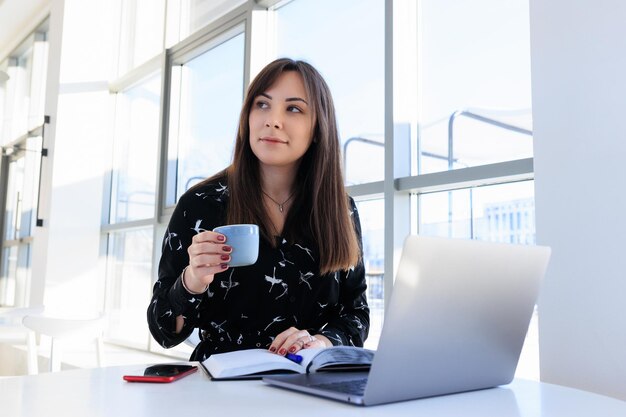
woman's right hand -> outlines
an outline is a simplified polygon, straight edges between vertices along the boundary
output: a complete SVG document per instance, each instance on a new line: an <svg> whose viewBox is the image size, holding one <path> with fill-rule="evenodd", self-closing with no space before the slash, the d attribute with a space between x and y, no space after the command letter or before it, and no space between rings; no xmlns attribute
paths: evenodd
<svg viewBox="0 0 626 417"><path fill-rule="evenodd" d="M186 287L191 291L199 293L203 292L213 280L216 273L222 272L228 269L228 263L231 259L230 254L233 248L226 244L226 237L222 234L210 231L206 231L197 234L193 237L192 242L188 249L189 259L189 265L185 271L183 278Z"/></svg>

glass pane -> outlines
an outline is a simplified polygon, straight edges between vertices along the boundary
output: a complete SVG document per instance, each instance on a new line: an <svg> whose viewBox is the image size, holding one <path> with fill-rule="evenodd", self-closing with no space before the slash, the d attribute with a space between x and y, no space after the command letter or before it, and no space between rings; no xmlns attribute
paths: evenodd
<svg viewBox="0 0 626 417"><path fill-rule="evenodd" d="M125 0L123 10L122 30L120 35L122 40L121 44L119 62L119 73L123 74L129 70L138 66L162 52L163 48L165 19L165 0Z"/></svg>
<svg viewBox="0 0 626 417"><path fill-rule="evenodd" d="M17 246L2 248L2 261L0 277L0 306L14 306L18 258L18 249Z"/></svg>
<svg viewBox="0 0 626 417"><path fill-rule="evenodd" d="M534 190L532 181L480 187L453 191L419 195L419 234L437 236L455 238L469 238L473 239L508 243L535 244Z"/></svg>
<svg viewBox="0 0 626 417"><path fill-rule="evenodd" d="M0 265L0 306L12 306L19 307L28 305L28 292L30 285L31 245L22 243L17 245L4 248L2 254L2 265Z"/></svg>
<svg viewBox="0 0 626 417"><path fill-rule="evenodd" d="M109 324L107 338L114 341L144 349L148 348L149 333L146 318L146 308L150 303L153 241L153 228L110 233L108 237L107 264L107 283L106 310Z"/></svg>
<svg viewBox="0 0 626 417"><path fill-rule="evenodd" d="M340 138L342 146L349 144L346 150L346 184L353 184L382 180L384 173L384 153L380 145L384 140L384 1L374 0L345 0L340 2L331 0L309 1L296 0L276 10L277 56L285 56L310 62L321 72L330 87L336 107ZM353 137L367 140L356 139L348 142Z"/></svg>
<svg viewBox="0 0 626 417"><path fill-rule="evenodd" d="M33 37L31 36L9 57L5 71L9 77L5 83L3 124L2 139L6 143L28 132L28 122L30 102L33 44Z"/></svg>
<svg viewBox="0 0 626 417"><path fill-rule="evenodd" d="M31 137L18 146L22 149L10 159L6 185L7 189L5 211L3 240L13 240L32 236L35 225L40 159L41 137Z"/></svg>
<svg viewBox="0 0 626 417"><path fill-rule="evenodd" d="M364 346L368 348L376 349L381 333L384 316L384 200L378 199L376 200L366 200L357 202L357 206L359 213L361 223L365 270L366 270L367 288L367 298L370 309L370 329L368 338Z"/></svg>
<svg viewBox="0 0 626 417"><path fill-rule="evenodd" d="M167 33L166 46L169 47L182 40L192 33L227 13L231 10L244 3L247 0L176 0L167 2Z"/></svg>
<svg viewBox="0 0 626 417"><path fill-rule="evenodd" d="M20 158L10 162L9 165L7 187L4 228L4 233L3 240L14 240L18 238L19 224L21 218L20 214L20 205L22 200L24 179L24 168L25 158Z"/></svg>
<svg viewBox="0 0 626 417"><path fill-rule="evenodd" d="M115 150L111 205L110 222L114 223L149 218L155 216L155 195L158 159L157 154L159 135L160 75L155 75L147 80L117 95Z"/></svg>
<svg viewBox="0 0 626 417"><path fill-rule="evenodd" d="M9 115L8 114L8 110L10 107L7 102L8 98L7 92L8 86L9 77L8 72L8 60L3 60L5 61L0 62L0 144L3 144L9 141L9 139L5 137L5 129L6 119Z"/></svg>
<svg viewBox="0 0 626 417"><path fill-rule="evenodd" d="M536 240L534 208L534 195L533 180L515 183L480 187L469 189L420 195L419 200L420 213L419 234L456 238L469 238L497 242L535 245ZM537 310L533 315L516 372L516 377L539 380L539 368Z"/></svg>
<svg viewBox="0 0 626 417"><path fill-rule="evenodd" d="M429 0L421 2L418 24L419 56L417 67L419 75L419 142L420 149L418 174L532 157L532 137L529 17L528 0L479 0L468 2L449 0Z"/></svg>
<svg viewBox="0 0 626 417"><path fill-rule="evenodd" d="M33 63L29 105L28 128L32 129L39 126L43 123L44 117L45 94L47 77L48 50L49 46L47 39L47 32L39 32L34 35L33 52Z"/></svg>
<svg viewBox="0 0 626 417"><path fill-rule="evenodd" d="M240 34L191 60L183 65L174 66L172 73L172 95L170 115L170 128L168 160L168 186L167 205L172 206L178 198L191 186L203 179L221 170L230 164L234 147L239 114L241 108L243 95L244 35Z"/></svg>

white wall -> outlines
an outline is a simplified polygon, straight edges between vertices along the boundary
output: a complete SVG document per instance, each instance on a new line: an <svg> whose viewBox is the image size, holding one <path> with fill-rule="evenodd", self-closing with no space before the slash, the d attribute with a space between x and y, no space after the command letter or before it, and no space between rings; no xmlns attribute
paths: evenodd
<svg viewBox="0 0 626 417"><path fill-rule="evenodd" d="M626 3L622 0L530 0L532 70L537 233L538 243L553 246L553 256L539 303L541 375L543 381L571 386L626 399L626 122Z"/></svg>

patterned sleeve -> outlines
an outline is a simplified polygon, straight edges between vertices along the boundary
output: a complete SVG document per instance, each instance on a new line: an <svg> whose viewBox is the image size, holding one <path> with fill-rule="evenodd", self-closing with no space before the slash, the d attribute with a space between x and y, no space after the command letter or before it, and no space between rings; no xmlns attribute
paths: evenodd
<svg viewBox="0 0 626 417"><path fill-rule="evenodd" d="M363 260L362 238L360 222L356 205L351 197L350 199L351 211L360 251L361 257L357 265L345 271L336 272L340 275L340 294L339 298L340 308L340 315L328 323L320 333L325 336L335 345L349 345L362 347L368 335L370 321L366 293L367 288Z"/></svg>
<svg viewBox="0 0 626 417"><path fill-rule="evenodd" d="M153 296L147 312L147 317L150 331L155 340L165 348L170 348L184 341L192 332L198 319L200 304L205 295L201 295L189 293L183 286L180 277L183 270L188 264L189 260L187 249L191 243L192 237L196 234L197 228L192 227L186 217L187 213L186 202L188 198L182 196L172 215L162 243L162 255L159 263L158 278L153 287ZM175 333L176 316L182 315L185 319L184 327L180 333Z"/></svg>

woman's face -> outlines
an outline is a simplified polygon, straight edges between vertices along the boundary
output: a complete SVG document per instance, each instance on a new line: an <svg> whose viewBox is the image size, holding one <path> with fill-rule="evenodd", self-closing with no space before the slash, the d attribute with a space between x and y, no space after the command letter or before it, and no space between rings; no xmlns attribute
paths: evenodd
<svg viewBox="0 0 626 417"><path fill-rule="evenodd" d="M261 166L286 167L295 167L311 145L312 139L313 119L301 74L294 71L286 71L281 74L274 84L254 99L249 115L250 143L252 150L260 162Z"/></svg>

